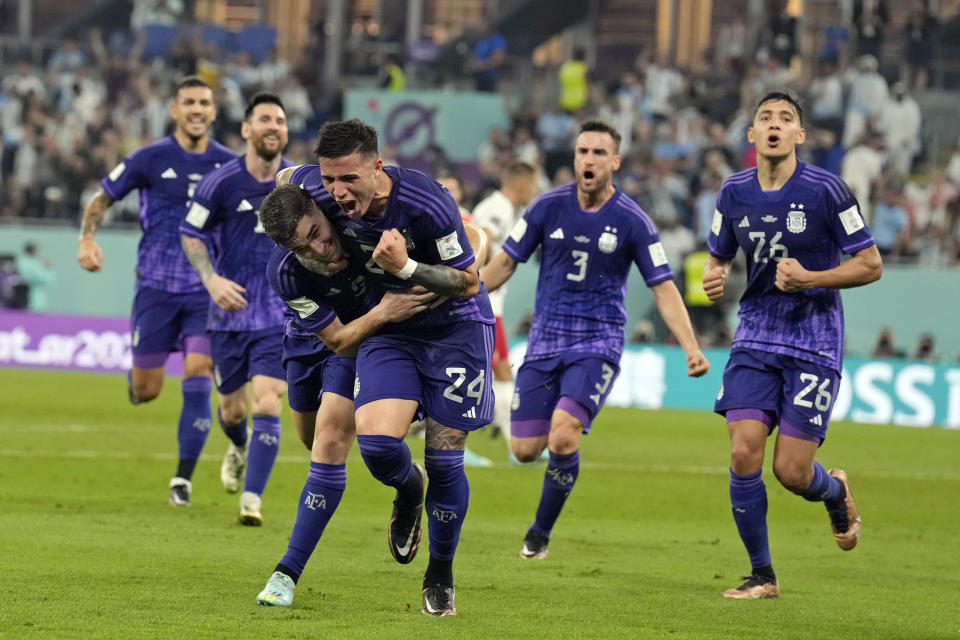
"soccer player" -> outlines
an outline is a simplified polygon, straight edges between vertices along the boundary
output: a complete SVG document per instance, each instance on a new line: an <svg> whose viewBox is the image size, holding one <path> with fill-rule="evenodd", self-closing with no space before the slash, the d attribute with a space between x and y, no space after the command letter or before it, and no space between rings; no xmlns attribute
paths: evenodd
<svg viewBox="0 0 960 640"><path fill-rule="evenodd" d="M498 254L522 210L529 205L537 193L539 173L535 166L520 160L514 160L505 166L501 173L501 187L476 205L473 211L474 220L487 234L491 243L491 254ZM494 377L493 386L495 397L494 415L495 425L505 433L508 448L510 444L510 410L513 394L513 377L509 360L509 348L502 321L503 307L506 294L506 286L501 286L498 290L489 292L490 300L496 320L496 340L492 364Z"/></svg>
<svg viewBox="0 0 960 640"><path fill-rule="evenodd" d="M323 396L318 408L309 474L299 501L297 517L287 550L256 600L260 605L291 606L298 579L341 498L346 484L345 461L355 435L353 400L356 361L351 356L359 343L386 323L399 321L424 309L435 295L418 293L413 288L410 293L387 292L379 303L366 313L369 303L383 291L375 281L364 279L363 261L341 261L342 249L339 239L306 192L294 185L281 186L269 196L264 206L264 226L282 246L296 249L295 253L286 248L276 248L268 269L271 284L295 313L296 325L312 331L330 348L312 359L313 380L300 376L301 384L288 372L292 399L298 386L304 387L301 403L307 404L311 397L309 390L322 388ZM287 363L308 364L305 353ZM477 230L471 241L485 242L485 236ZM308 240L312 227L316 227L313 238ZM281 173L278 183L288 177Z"/></svg>
<svg viewBox="0 0 960 640"><path fill-rule="evenodd" d="M761 476L766 438L779 426L772 471L783 486L809 501L825 503L836 543L845 551L856 547L862 525L844 470L827 471L813 459L825 436L842 366L843 318L839 289L863 285L877 280L882 274L882 260L850 189L837 176L797 160L795 148L804 142L803 111L795 98L783 92L770 92L759 101L747 136L757 151L758 166L729 176L719 191L708 247L711 254L703 276L704 290L712 301L720 298L736 252L742 247L746 258L748 283L740 301L738 326L714 410L726 418L731 444L730 493L734 519L752 565L751 573L740 586L725 591L723 597L741 599L778 597L780 588L771 564L766 523L767 495ZM841 252L853 255L841 264Z"/></svg>
<svg viewBox="0 0 960 640"><path fill-rule="evenodd" d="M514 455L523 462L533 461L548 447L549 459L534 522L527 532L519 555L532 560L546 558L551 531L578 476L580 467L579 444L603 405L617 375L624 342L624 296L631 262L635 263L654 294L656 307L686 353L688 375L698 377L706 373L710 365L701 352L653 222L630 197L611 184L612 174L620 166L618 131L604 122L590 120L582 125L575 146L574 170L577 182L554 189L536 199L512 230L501 251L484 270L481 280L494 291L513 274L518 263L527 261L539 245L543 249L527 353L517 375L511 415L511 439Z"/></svg>
<svg viewBox="0 0 960 640"><path fill-rule="evenodd" d="M247 151L205 176L198 186L180 229L182 248L211 297L207 327L210 336L215 380L219 396L218 420L230 443L221 467L221 479L227 492L235 493L244 485L239 504L239 520L246 526L262 525L261 499L278 453L281 426L279 417L286 385L282 362L284 303L269 286L264 272L275 243L264 232L258 216L261 202L272 189L277 171L291 164L280 155L288 142L288 129L283 104L275 94L258 93L247 103L240 134L247 142ZM252 436L247 437L248 397L252 388ZM208 244L214 248L215 262L211 260Z"/></svg>
<svg viewBox="0 0 960 640"><path fill-rule="evenodd" d="M387 536L394 559L405 565L413 559L418 548L426 478L421 466L414 464L404 439L419 404L426 415L425 463L430 482L425 495L431 552L422 587L423 613L438 616L455 615L453 561L469 499L469 486L462 464L467 433L491 422L492 394L488 384L493 337L493 318L486 292L479 280L475 258L453 198L439 184L419 172L384 166L378 154L376 131L359 120L327 123L321 128L315 152L320 165L300 167L290 181L304 186L336 228L353 259L361 260L368 274L390 290L416 284L450 299L402 323L388 326L362 343L357 354L357 384L355 391L357 438L363 459L376 479L397 490Z"/></svg>
<svg viewBox="0 0 960 640"><path fill-rule="evenodd" d="M208 298L202 283L181 249L179 228L196 185L206 173L236 157L234 153L209 137L209 129L216 116L213 93L207 84L193 75L180 81L170 112L176 126L173 134L133 152L101 181L101 186L84 210L77 259L83 268L94 273L103 267L103 253L92 237L110 204L137 188L140 192L142 237L138 248L136 287L131 317L133 365L129 378L128 397L134 405L157 398L162 388L166 361L171 351L184 351L183 402L178 428L179 462L175 476L170 481L170 505L185 506L190 504L191 478L211 425L210 399L212 368L206 325Z"/></svg>

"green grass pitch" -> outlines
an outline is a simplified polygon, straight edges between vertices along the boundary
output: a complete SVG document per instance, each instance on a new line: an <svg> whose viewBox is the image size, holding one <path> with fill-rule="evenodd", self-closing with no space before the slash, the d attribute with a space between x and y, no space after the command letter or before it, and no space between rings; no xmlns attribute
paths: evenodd
<svg viewBox="0 0 960 640"><path fill-rule="evenodd" d="M237 498L222 491L218 466L227 441L215 427L194 477L193 507L178 510L167 506L167 483L175 468L175 426L180 402L179 381L170 379L157 402L135 408L126 403L123 378L112 376L0 370L0 590L0 638L552 638L960 638L960 432L835 423L818 458L825 465L846 468L865 523L860 546L847 554L835 547L823 507L787 493L766 469L772 554L783 592L779 601L728 601L719 596L748 570L748 560L737 536L728 501L726 431L720 418L708 413L606 409L583 444L581 476L554 531L548 560L524 561L517 554L539 496L543 468L509 466L503 441L481 432L471 436L470 447L498 462L492 469L470 468L471 500L455 565L459 617L435 619L420 614L420 584L427 557L426 544L411 566L396 565L387 548L385 531L393 494L370 477L355 447L349 456L347 493L301 579L292 609L257 607L255 598L286 548L309 458L286 418L279 459L264 497L264 527L246 529L236 523ZM422 440L409 440L415 458L422 459Z"/></svg>

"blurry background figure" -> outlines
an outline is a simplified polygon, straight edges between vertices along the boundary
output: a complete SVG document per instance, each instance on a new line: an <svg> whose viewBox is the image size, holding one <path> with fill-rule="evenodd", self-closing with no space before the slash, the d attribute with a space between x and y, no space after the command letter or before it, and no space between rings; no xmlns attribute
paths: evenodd
<svg viewBox="0 0 960 640"><path fill-rule="evenodd" d="M884 140L891 169L895 171L897 176L903 176L910 173L914 159L921 150L921 112L917 103L907 90L907 86L900 81L892 86L890 96L879 112L877 125L878 129L884 132Z"/></svg>
<svg viewBox="0 0 960 640"><path fill-rule="evenodd" d="M645 319L637 322L633 327L629 336L629 342L633 344L647 344L655 342L655 332L653 323Z"/></svg>
<svg viewBox="0 0 960 640"><path fill-rule="evenodd" d="M902 205L903 199L901 183L898 178L891 178L886 181L878 179L877 188L877 199L874 209L871 229L880 254L885 257L904 253L909 236L909 217Z"/></svg>
<svg viewBox="0 0 960 640"><path fill-rule="evenodd" d="M852 22L856 34L857 50L858 54L869 54L875 57L879 56L885 27L890 20L888 7L885 0L854 0Z"/></svg>
<svg viewBox="0 0 960 640"><path fill-rule="evenodd" d="M892 331L890 327L884 327L879 334L875 344L871 353L871 357L878 358L901 358L905 357L905 351L897 349Z"/></svg>
<svg viewBox="0 0 960 640"><path fill-rule="evenodd" d="M935 350L935 343L932 334L928 333L923 333L919 338L912 355L912 359L934 362L938 359Z"/></svg>
<svg viewBox="0 0 960 640"><path fill-rule="evenodd" d="M28 303L28 308L33 311L45 311L48 305L47 294L48 287L57 279L50 260L38 254L36 244L29 242L23 246L23 253L17 260L16 269L25 284L29 286Z"/></svg>

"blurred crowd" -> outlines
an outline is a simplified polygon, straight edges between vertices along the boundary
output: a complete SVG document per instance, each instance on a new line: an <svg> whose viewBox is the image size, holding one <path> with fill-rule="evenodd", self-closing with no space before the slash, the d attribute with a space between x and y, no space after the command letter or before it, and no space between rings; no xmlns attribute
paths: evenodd
<svg viewBox="0 0 960 640"><path fill-rule="evenodd" d="M924 134L924 118L915 96L926 85L935 20L922 1L904 28L904 65L891 74L877 63L885 2L860 3L851 40L830 41L813 59L796 65L795 25L787 14L774 12L757 50L748 55L742 51L743 34L723 33L701 61L684 70L645 52L613 73L591 69L580 49L558 68L536 71L552 81L537 84L530 97L511 107L512 128L492 131L475 156L480 182L466 180L467 207L497 186L501 168L514 157L543 167L543 188L571 181L572 143L580 121L597 116L615 125L623 136L622 164L615 181L657 221L670 263L681 273L686 259L704 248L718 188L727 175L755 163L746 135L757 97L770 88L790 88L806 102L807 142L800 149L801 157L841 176L856 193L882 253L888 260L950 266L960 260L960 141L949 157L931 151ZM165 2L166 14L135 13L130 37L91 31L84 41L66 40L41 65L23 60L6 68L0 90L0 182L0 219L45 218L73 221L101 178L131 150L168 133L171 89L182 74L197 73L216 88L219 112L214 136L239 152L242 142L237 134L246 98L259 90L277 91L286 105L292 140L286 154L296 162L309 161L309 138L324 118L340 116L339 101L323 102L317 67L278 57L272 50L256 62L249 52L225 48L169 13L179 5ZM494 91L504 87L510 43L484 22L462 69L477 90ZM363 58L349 55L347 62L368 86L372 81L391 89L411 88L403 75L411 62L395 55ZM179 34L165 57L149 59L144 54L145 23L179 20ZM136 221L136 196L111 210L115 221ZM451 170L440 147L427 160L437 174ZM316 59L316 43L303 59Z"/></svg>

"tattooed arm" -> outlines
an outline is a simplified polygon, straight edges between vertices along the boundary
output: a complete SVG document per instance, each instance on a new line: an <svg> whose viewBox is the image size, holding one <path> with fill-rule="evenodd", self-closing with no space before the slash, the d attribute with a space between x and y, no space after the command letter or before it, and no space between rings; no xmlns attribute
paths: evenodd
<svg viewBox="0 0 960 640"><path fill-rule="evenodd" d="M94 240L93 236L106 211L114 200L100 187L87 205L83 213L78 251L78 262L85 269L92 272L98 271L102 268L103 260L103 255L101 250Z"/></svg>
<svg viewBox="0 0 960 640"><path fill-rule="evenodd" d="M408 259L405 239L397 229L385 230L373 254L374 261L386 271L420 285L432 292L451 298L467 298L476 295L479 291L480 282L476 262L462 270L447 266L418 263L412 272L404 274Z"/></svg>
<svg viewBox="0 0 960 640"><path fill-rule="evenodd" d="M246 292L245 288L233 281L218 275L215 271L211 262L209 252L204 242L199 238L181 233L181 245L188 259L200 277L214 302L225 311L238 311L244 309L247 303L242 294Z"/></svg>

